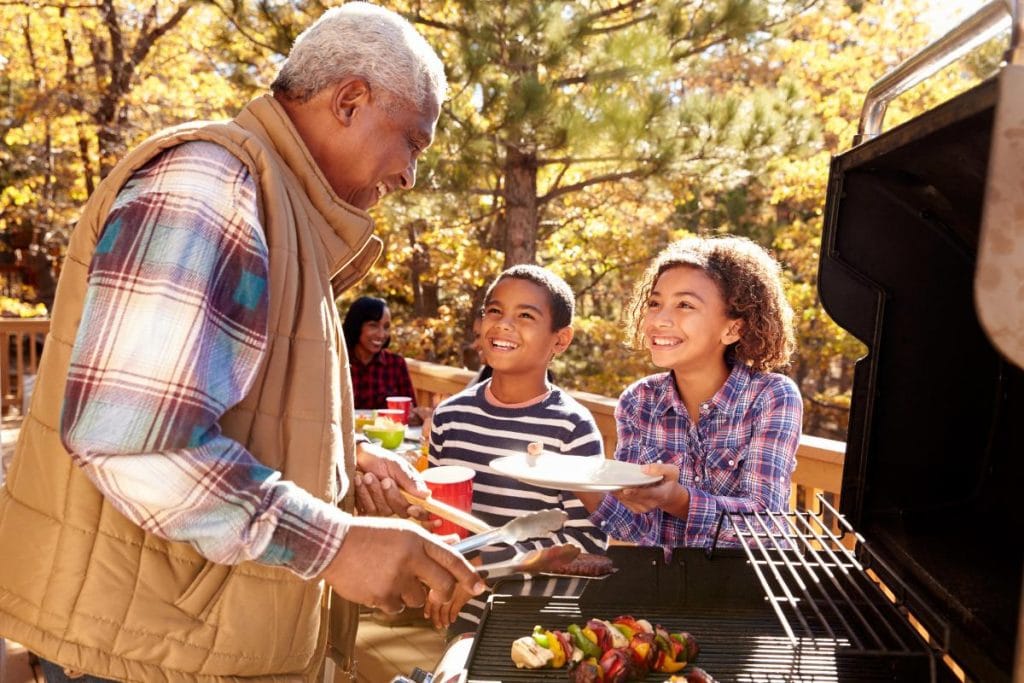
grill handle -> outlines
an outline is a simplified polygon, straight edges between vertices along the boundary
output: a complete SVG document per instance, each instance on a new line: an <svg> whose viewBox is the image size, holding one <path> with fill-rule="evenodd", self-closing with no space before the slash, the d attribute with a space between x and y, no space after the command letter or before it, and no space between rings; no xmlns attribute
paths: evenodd
<svg viewBox="0 0 1024 683"><path fill-rule="evenodd" d="M898 96L993 37L1006 28L1007 21L1012 25L1009 58L1015 61L1020 31L1020 0L992 0L964 21L880 78L868 91L862 110L857 133L853 142L855 146L880 134L888 104Z"/></svg>

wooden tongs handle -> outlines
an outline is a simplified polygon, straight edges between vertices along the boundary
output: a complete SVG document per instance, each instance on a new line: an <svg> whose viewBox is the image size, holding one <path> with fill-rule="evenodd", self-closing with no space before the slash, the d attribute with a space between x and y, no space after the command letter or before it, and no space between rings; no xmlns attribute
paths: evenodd
<svg viewBox="0 0 1024 683"><path fill-rule="evenodd" d="M410 504L419 506L427 511L435 514L474 533L482 533L493 529L488 524L476 517L460 509L429 496L424 499L419 498L404 490L400 490L402 494Z"/></svg>

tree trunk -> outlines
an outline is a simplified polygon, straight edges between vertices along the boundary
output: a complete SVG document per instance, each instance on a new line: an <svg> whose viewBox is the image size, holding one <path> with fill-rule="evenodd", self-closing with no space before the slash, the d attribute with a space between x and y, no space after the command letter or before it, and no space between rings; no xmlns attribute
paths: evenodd
<svg viewBox="0 0 1024 683"><path fill-rule="evenodd" d="M506 224L504 249L505 253L504 268L519 264L535 262L538 224L537 181L538 166L535 152L525 152L509 144L506 148L505 173L505 183Z"/></svg>
<svg viewBox="0 0 1024 683"><path fill-rule="evenodd" d="M418 240L418 235L426 229L426 222L421 219L407 223L406 227L412 254L410 265L410 277L413 294L413 316L418 317L437 317L439 306L438 286L436 281L430 279L431 267L430 255L427 246Z"/></svg>

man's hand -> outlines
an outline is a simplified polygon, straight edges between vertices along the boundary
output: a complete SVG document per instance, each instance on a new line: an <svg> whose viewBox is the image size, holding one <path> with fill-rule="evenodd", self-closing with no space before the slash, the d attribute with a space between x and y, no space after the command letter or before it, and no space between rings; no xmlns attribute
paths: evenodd
<svg viewBox="0 0 1024 683"><path fill-rule="evenodd" d="M436 603L428 602L424 611L424 616L428 619L438 628L445 628L455 622L462 608L473 595L463 590L460 586L456 586L452 597L449 601L442 603ZM483 563L482 557L478 555L469 562L475 567ZM457 542L457 538L452 541Z"/></svg>
<svg viewBox="0 0 1024 683"><path fill-rule="evenodd" d="M425 608L424 612L424 616L432 622L435 627L439 628L446 628L455 622L462 608L473 595L463 590L461 586L456 586L451 599L441 604L428 603Z"/></svg>
<svg viewBox="0 0 1024 683"><path fill-rule="evenodd" d="M466 560L419 527L405 520L374 518L354 518L338 552L321 577L343 598L391 613L397 613L408 607L418 609L429 604L428 610L436 610L438 606L451 601L457 590L470 596L480 594L486 587Z"/></svg>
<svg viewBox="0 0 1024 683"><path fill-rule="evenodd" d="M653 463L643 466L643 474L664 476L661 482L641 487L627 488L611 493L631 512L641 514L659 508L684 520L688 516L689 500L689 491L679 483L679 466L662 463Z"/></svg>
<svg viewBox="0 0 1024 683"><path fill-rule="evenodd" d="M388 450L367 442L359 442L357 449L357 470L355 478L357 511L363 515L378 515L385 516L396 515L404 517L409 516L421 519L427 519L426 512L418 506L410 505L398 490L403 489L420 498L428 496L429 491L419 474L406 460Z"/></svg>

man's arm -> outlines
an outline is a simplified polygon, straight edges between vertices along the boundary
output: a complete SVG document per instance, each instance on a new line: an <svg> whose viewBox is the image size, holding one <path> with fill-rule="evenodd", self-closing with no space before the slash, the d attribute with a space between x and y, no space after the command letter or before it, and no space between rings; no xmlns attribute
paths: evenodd
<svg viewBox="0 0 1024 683"><path fill-rule="evenodd" d="M346 517L256 460L242 445L220 433L219 418L249 392L267 343L267 248L257 222L255 183L244 165L224 149L210 143L189 143L169 150L135 174L120 192L102 232L90 266L87 295L70 366L61 427L63 442L85 473L121 512L154 535L189 543L210 560L230 564L248 560L286 566L305 578L321 573L340 545L347 527Z"/></svg>

